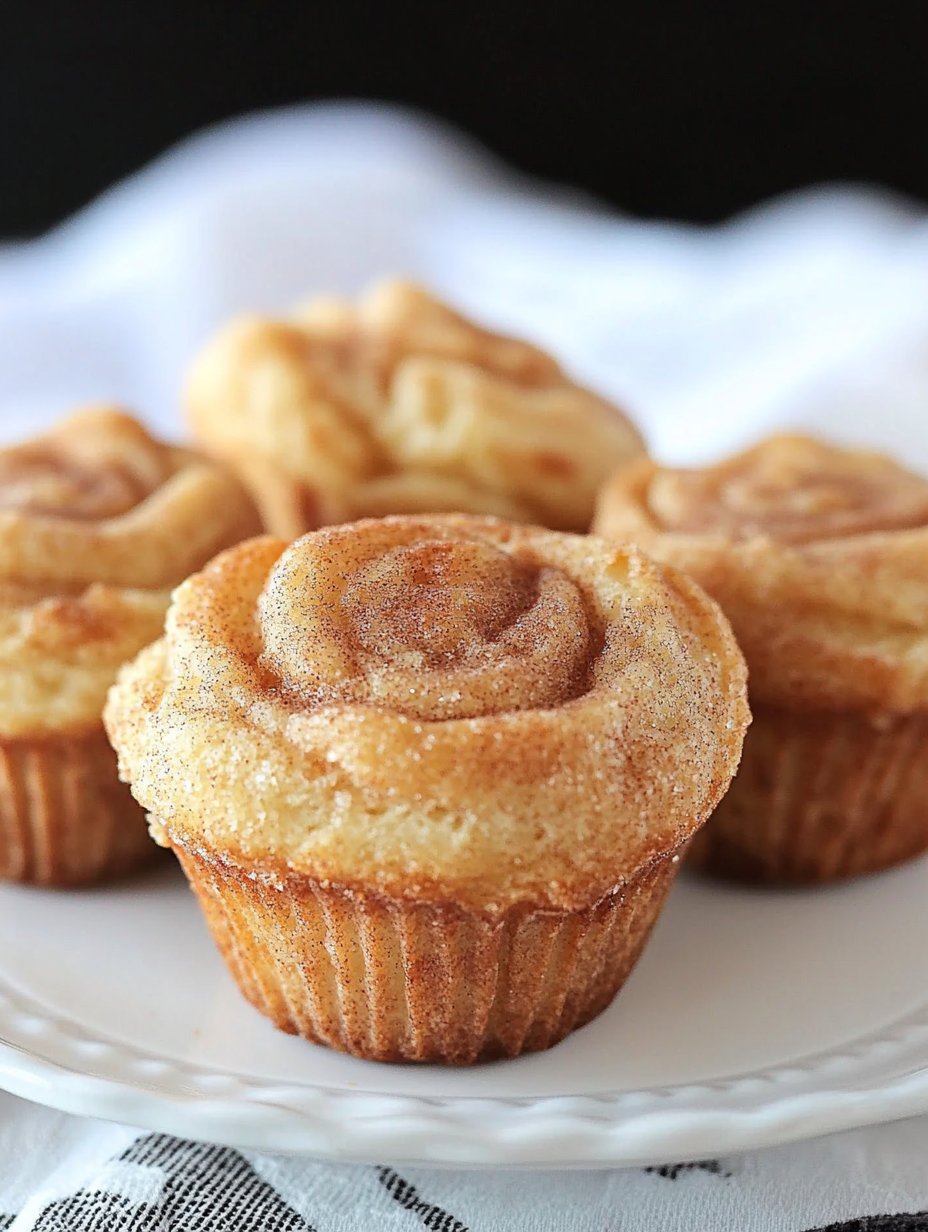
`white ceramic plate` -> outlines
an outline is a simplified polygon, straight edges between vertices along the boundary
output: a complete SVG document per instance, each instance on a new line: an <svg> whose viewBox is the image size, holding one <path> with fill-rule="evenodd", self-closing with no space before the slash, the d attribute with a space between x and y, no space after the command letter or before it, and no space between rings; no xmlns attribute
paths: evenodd
<svg viewBox="0 0 928 1232"><path fill-rule="evenodd" d="M239 997L210 941L180 871L167 858L157 871L116 888L70 893L0 888L0 1084L15 1093L71 1111L244 1147L299 1152L336 1159L521 1166L640 1164L711 1156L915 1113L928 1106L928 862L823 891L795 893L752 892L681 878L639 967L611 1010L549 1052L463 1071L359 1062L279 1033Z"/></svg>

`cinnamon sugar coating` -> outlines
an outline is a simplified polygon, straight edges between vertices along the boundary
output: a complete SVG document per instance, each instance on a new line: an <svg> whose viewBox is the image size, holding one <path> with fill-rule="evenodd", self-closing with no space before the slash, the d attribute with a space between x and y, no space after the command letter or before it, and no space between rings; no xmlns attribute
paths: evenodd
<svg viewBox="0 0 928 1232"><path fill-rule="evenodd" d="M928 709L928 482L881 455L835 447L806 436L778 436L714 467L691 471L664 469L642 460L614 477L601 493L594 529L616 541L633 541L655 556L688 572L714 596L730 619L750 668L752 698L772 705L912 714Z"/></svg>
<svg viewBox="0 0 928 1232"><path fill-rule="evenodd" d="M197 455L156 442L135 420L118 410L101 406L76 413L33 441L0 452L0 740L99 730L104 699L119 666L160 633L171 587L217 551L256 531L257 514L236 481Z"/></svg>
<svg viewBox="0 0 928 1232"><path fill-rule="evenodd" d="M373 287L355 303L320 297L284 320L244 317L225 328L196 360L187 386L187 403L192 429L204 446L230 464L251 488L270 531L291 538L317 526L371 516L448 511L491 514L566 530L588 529L597 488L612 471L643 451L641 436L617 408L571 381L550 356L530 345L483 330L412 284L394 280Z"/></svg>
<svg viewBox="0 0 928 1232"><path fill-rule="evenodd" d="M589 907L686 842L718 802L736 768L748 719L744 665L728 625L714 604L689 579L631 549L486 518L447 516L366 521L310 533L289 546L273 538L256 539L225 552L176 591L163 638L124 669L108 700L105 720L125 777L169 844L277 885L333 885L398 901L447 902L495 916L518 903L569 911Z"/></svg>

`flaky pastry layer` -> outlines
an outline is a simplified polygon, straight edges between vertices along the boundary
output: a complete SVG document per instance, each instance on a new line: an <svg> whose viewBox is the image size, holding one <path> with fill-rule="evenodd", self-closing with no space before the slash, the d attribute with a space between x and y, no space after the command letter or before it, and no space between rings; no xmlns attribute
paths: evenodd
<svg viewBox="0 0 928 1232"><path fill-rule="evenodd" d="M590 905L687 840L714 807L735 771L748 718L744 664L729 627L713 602L690 580L638 553L595 540L480 518L450 516L366 521L311 533L289 545L268 537L228 550L176 591L163 638L124 670L108 701L105 720L125 777L142 806L157 816L171 844L229 863L278 884L301 878L403 898L456 902L493 914L520 902L569 910Z"/></svg>
<svg viewBox="0 0 928 1232"><path fill-rule="evenodd" d="M156 442L133 418L113 408L93 408L72 415L34 441L0 451L0 738L18 738L99 729L104 698L119 666L160 634L171 588L224 547L254 533L258 526L256 511L235 479L193 453Z"/></svg>
<svg viewBox="0 0 928 1232"><path fill-rule="evenodd" d="M752 697L771 704L906 713L928 709L928 482L880 455L838 448L807 437L781 435L712 468L673 471L642 460L616 475L601 494L594 530L610 539L637 543L645 551L688 572L715 597L731 621L749 665Z"/></svg>
<svg viewBox="0 0 928 1232"><path fill-rule="evenodd" d="M643 451L641 437L620 410L569 380L552 358L530 345L483 330L411 284L395 281L376 285L356 302L319 298L284 321L250 317L233 322L208 345L193 367L186 391L190 422L201 443L235 468L254 493L270 530L289 538L321 525L371 516L448 511L491 514L568 530L588 529L597 488L614 469Z"/></svg>

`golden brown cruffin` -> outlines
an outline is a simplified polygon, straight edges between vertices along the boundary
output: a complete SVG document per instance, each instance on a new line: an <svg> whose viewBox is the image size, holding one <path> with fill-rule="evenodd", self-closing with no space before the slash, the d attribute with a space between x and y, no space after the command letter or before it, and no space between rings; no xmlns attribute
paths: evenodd
<svg viewBox="0 0 928 1232"><path fill-rule="evenodd" d="M928 482L878 454L841 449L803 436L777 436L736 457L702 470L669 470L645 461L618 475L602 492L596 523L599 534L636 543L658 558L687 571L715 597L731 621L749 666L753 722L737 780L692 849L691 862L718 874L768 882L814 882L855 875L899 862L928 849L928 500Z"/></svg>
<svg viewBox="0 0 928 1232"><path fill-rule="evenodd" d="M570 381L551 357L530 345L483 330L412 284L392 280L374 286L354 304L335 298L318 298L283 321L246 316L221 331L194 363L187 387L188 418L196 437L211 453L227 462L250 488L271 531L289 539L318 526L371 516L450 511L490 514L567 530L588 530L597 489L609 474L644 449L638 432L617 408Z"/></svg>
<svg viewBox="0 0 928 1232"><path fill-rule="evenodd" d="M714 604L690 580L632 550L492 519L448 516L370 520L311 533L291 544L265 537L227 551L177 590L162 639L124 669L108 700L105 722L135 796L154 815L153 834L176 852L199 898L214 936L245 996L283 1030L368 1058L461 1063L548 1047L608 1005L641 952L676 870L677 854L719 800L735 770L748 717L744 665L728 625Z"/></svg>
<svg viewBox="0 0 928 1232"><path fill-rule="evenodd" d="M121 873L144 860L152 850L141 813L116 774L116 760L102 729L102 703L120 665L160 634L171 588L222 548L256 531L258 515L235 479L190 452L158 443L134 420L117 409L102 407L79 411L28 443L0 450L0 878L43 884L74 885Z"/></svg>

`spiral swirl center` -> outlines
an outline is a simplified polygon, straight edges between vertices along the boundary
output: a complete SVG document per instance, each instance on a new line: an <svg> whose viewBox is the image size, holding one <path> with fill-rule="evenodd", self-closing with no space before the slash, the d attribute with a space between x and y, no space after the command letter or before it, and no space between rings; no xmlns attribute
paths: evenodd
<svg viewBox="0 0 928 1232"><path fill-rule="evenodd" d="M471 652L475 643L491 641L532 602L532 578L514 570L508 556L487 544L430 541L396 548L364 567L348 586L342 598L342 608L359 643L366 651L395 658L411 651L432 666L452 662Z"/></svg>
<svg viewBox="0 0 928 1232"><path fill-rule="evenodd" d="M278 680L281 694L302 707L353 702L381 706L421 719L459 718L558 704L581 691L593 653L589 620L578 586L562 571L525 560L488 540L451 533L423 535L420 525L407 523L364 524L364 534L347 525L304 537L285 551L272 570L259 601L262 666Z"/></svg>
<svg viewBox="0 0 928 1232"><path fill-rule="evenodd" d="M786 542L798 543L882 531L900 530L928 525L928 483L882 457L836 450L805 438L787 438L770 440L751 451L717 467L701 471L665 470L654 476L648 492L648 507L666 529L692 533L722 532L738 539L762 534Z"/></svg>
<svg viewBox="0 0 928 1232"><path fill-rule="evenodd" d="M49 446L22 446L0 455L0 508L47 517L57 517L81 520L99 520L120 516L135 507L148 493L148 489L128 469L107 465L96 467L82 464Z"/></svg>

